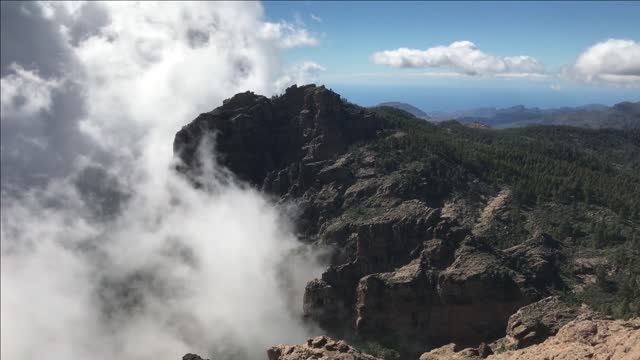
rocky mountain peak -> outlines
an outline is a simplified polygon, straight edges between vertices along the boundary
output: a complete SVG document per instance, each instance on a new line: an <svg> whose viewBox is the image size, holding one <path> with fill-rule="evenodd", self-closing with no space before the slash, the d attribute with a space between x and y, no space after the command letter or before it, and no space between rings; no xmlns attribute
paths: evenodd
<svg viewBox="0 0 640 360"><path fill-rule="evenodd" d="M326 160L344 150L349 145L359 140L369 138L375 135L380 126L365 109L346 103L339 95L323 86L310 85L289 87L282 95L269 99L251 92L240 93L224 101L221 106L208 113L203 113L177 133L174 142L174 152L183 162L182 171L197 172L202 165L196 151L206 138L211 135L216 148L217 160L231 169L238 177L255 185L262 186L264 178L271 171L283 168L292 163L301 163L306 164Z"/></svg>

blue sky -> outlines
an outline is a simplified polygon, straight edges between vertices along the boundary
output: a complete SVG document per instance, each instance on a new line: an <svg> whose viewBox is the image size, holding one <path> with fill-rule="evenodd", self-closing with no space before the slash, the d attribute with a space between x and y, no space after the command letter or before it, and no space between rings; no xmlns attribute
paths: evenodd
<svg viewBox="0 0 640 360"><path fill-rule="evenodd" d="M640 100L638 84L570 80L556 75L576 62L577 57L596 44L612 39L640 41L640 2L386 2L264 2L266 16L272 21L285 21L303 26L319 40L317 46L291 49L285 52L284 60L288 62L313 61L326 69L319 76L318 81L343 92L345 96L369 105L379 100L401 100L410 97L426 110L444 110L477 105L506 106L522 103L526 105L546 107L566 105L577 105L595 102L609 104L624 100ZM436 67L400 68L372 62L371 57L375 52L403 48L423 50L439 46L447 46L456 41L471 41L482 53L497 57L526 55L544 66L544 78L506 78L493 75L442 77L416 75L427 72L451 72L446 66ZM455 96L457 91L466 101L447 101L445 95ZM438 101L429 101L428 94L437 94ZM636 58L630 66L637 68ZM416 93L426 94L423 100ZM475 90L482 96L473 97Z"/></svg>

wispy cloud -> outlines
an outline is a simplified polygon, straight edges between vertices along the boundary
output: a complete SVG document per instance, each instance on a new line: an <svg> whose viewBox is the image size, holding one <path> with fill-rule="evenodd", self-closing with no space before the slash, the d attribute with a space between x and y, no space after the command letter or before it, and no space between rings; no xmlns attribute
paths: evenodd
<svg viewBox="0 0 640 360"><path fill-rule="evenodd" d="M294 84L304 84L315 81L321 73L327 69L321 65L312 61L304 61L304 62L291 65L285 70L283 75L276 82L275 88L277 92L282 92L287 87Z"/></svg>
<svg viewBox="0 0 640 360"><path fill-rule="evenodd" d="M317 46L320 41L305 28L288 23L283 21L275 23L271 22L267 22L263 24L259 31L259 35L264 39L276 41L281 48L291 48L309 46Z"/></svg>
<svg viewBox="0 0 640 360"><path fill-rule="evenodd" d="M0 79L2 91L0 97L0 108L4 119L15 117L25 117L32 116L42 111L47 111L50 109L52 100L52 91L56 88L60 86L61 82L55 79L44 79L35 71L29 71L17 64L12 64L10 67L11 73Z"/></svg>
<svg viewBox="0 0 640 360"><path fill-rule="evenodd" d="M310 14L311 19L319 23L322 23L323 21L324 20L320 17L314 14Z"/></svg>

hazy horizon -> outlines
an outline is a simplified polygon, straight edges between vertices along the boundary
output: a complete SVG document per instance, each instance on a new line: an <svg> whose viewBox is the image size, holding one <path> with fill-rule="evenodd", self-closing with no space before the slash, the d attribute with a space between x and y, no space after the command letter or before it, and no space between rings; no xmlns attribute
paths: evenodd
<svg viewBox="0 0 640 360"><path fill-rule="evenodd" d="M410 104L426 112L451 112L483 108L508 108L514 106L523 105L528 108L551 109L565 107L577 107L589 105L600 105L611 106L621 102L629 101L634 102L640 101L640 97L635 98L629 97L626 91L608 93L603 95L595 90L577 90L573 92L560 93L549 89L534 89L457 88L439 87L402 86L376 86L338 85L333 87L326 85L350 101L362 106L374 106L380 103L396 101Z"/></svg>

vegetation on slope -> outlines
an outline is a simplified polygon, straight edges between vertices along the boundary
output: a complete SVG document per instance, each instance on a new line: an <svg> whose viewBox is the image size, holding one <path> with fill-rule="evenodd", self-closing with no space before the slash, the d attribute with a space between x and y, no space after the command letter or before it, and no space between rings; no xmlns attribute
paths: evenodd
<svg viewBox="0 0 640 360"><path fill-rule="evenodd" d="M495 236L496 246L503 247L514 245L525 239L534 229L542 229L569 245L570 261L582 257L607 259L607 266L599 266L595 282L567 295L577 301L586 302L596 309L620 317L639 316L640 310L640 130L597 130L560 126L536 126L503 130L473 129L454 121L445 122L437 125L420 120L401 110L388 107L377 107L369 109L385 120L386 128L398 129L393 135L382 136L370 146L379 156L379 169L382 173L412 168L419 164L421 175L427 174L429 184L434 194L456 192L481 192L487 188L499 189L506 186L511 189L518 205L508 210L513 237ZM572 280L569 276L566 281L571 285Z"/></svg>

